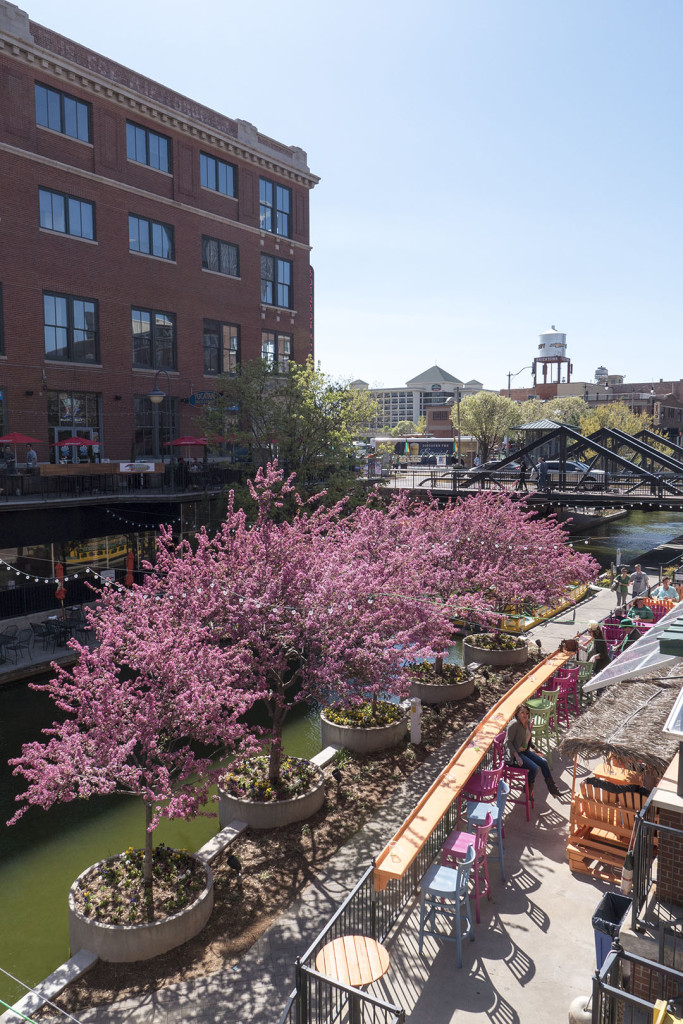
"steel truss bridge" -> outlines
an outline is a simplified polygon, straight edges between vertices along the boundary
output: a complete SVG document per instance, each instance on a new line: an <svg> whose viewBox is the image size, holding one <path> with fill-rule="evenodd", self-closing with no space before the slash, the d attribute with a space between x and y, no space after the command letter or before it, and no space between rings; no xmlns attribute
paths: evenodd
<svg viewBox="0 0 683 1024"><path fill-rule="evenodd" d="M683 510L683 447L647 429L633 436L614 428L603 428L587 437L567 425L560 424L499 462L494 468L473 470L424 468L398 472L391 486L432 492L445 496L460 496L477 493L482 490L504 490L527 498L531 505L656 510ZM537 491L537 480L530 475L540 453L552 450L554 454L545 456L560 464L548 491ZM523 457L529 468L527 475L528 494L516 491L518 472L514 467ZM585 472L573 472L566 464L578 460L585 465Z"/></svg>

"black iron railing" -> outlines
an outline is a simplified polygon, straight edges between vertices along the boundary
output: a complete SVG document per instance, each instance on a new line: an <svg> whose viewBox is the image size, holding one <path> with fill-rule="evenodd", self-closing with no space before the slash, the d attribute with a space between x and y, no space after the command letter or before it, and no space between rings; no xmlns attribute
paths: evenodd
<svg viewBox="0 0 683 1024"><path fill-rule="evenodd" d="M164 467L163 473L118 473L118 465L112 464L110 472L87 473L71 475L9 474L0 472L0 502L11 503L18 500L35 502L103 495L127 495L133 493L166 495L180 493L196 493L208 491L219 491L242 481L245 472L234 467L210 466L193 471L177 465Z"/></svg>
<svg viewBox="0 0 683 1024"><path fill-rule="evenodd" d="M618 948L613 948L608 954L600 971L593 976L592 1024L639 1024L652 1021L655 1004L658 1000L676 1000L683 995L683 974L673 968L647 960Z"/></svg>
<svg viewBox="0 0 683 1024"><path fill-rule="evenodd" d="M661 869L661 851L671 847L679 849L683 841L683 832L678 828L658 823L656 807L653 803L654 790L635 819L633 848L634 856L633 897L631 927L634 931L660 927L670 923L672 919L672 906L680 904L678 889L674 890L676 873Z"/></svg>

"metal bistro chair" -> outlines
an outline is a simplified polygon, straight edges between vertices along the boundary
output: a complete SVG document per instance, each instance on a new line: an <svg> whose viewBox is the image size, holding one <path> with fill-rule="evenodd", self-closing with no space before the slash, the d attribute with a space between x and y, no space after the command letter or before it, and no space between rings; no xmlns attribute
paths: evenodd
<svg viewBox="0 0 683 1024"><path fill-rule="evenodd" d="M493 838L497 842L501 876L501 880L505 882L504 849L503 843L504 835L504 815L507 799L510 792L510 785L501 779L498 789L496 804L492 805L483 803L468 803L467 810L467 817L468 827L478 827L484 824L488 813L491 815L493 822L489 838Z"/></svg>
<svg viewBox="0 0 683 1024"><path fill-rule="evenodd" d="M35 622L30 624L33 636L34 647L38 641L40 641L44 650L47 650L47 646L50 641L49 633L44 622Z"/></svg>
<svg viewBox="0 0 683 1024"><path fill-rule="evenodd" d="M33 634L30 628L20 630L14 639L5 644L5 652L14 652L14 659L15 665L18 661L18 657L21 652L26 651L31 659L30 646L33 638Z"/></svg>
<svg viewBox="0 0 683 1024"><path fill-rule="evenodd" d="M464 911L466 925L464 934L474 941L474 932L469 894L469 885L470 873L475 861L475 846L469 845L466 858L455 869L441 865L434 865L429 868L422 880L421 887L419 938L419 952L422 952L424 934L440 935L443 939L456 942L457 966L462 968L462 911ZM436 918L438 914L455 921L455 935L449 935L436 931Z"/></svg>
<svg viewBox="0 0 683 1024"><path fill-rule="evenodd" d="M528 770L522 767L504 762L504 768L503 777L510 787L510 792L516 794L509 797L511 803L524 804L526 813L526 820L530 821L530 808L534 808L534 798L529 789ZM494 742L504 758L506 734L504 730L495 737Z"/></svg>

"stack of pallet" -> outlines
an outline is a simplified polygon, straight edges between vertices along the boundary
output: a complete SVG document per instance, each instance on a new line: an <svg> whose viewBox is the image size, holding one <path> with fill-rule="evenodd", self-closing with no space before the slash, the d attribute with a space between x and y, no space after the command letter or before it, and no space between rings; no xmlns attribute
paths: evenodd
<svg viewBox="0 0 683 1024"><path fill-rule="evenodd" d="M570 869L574 872L588 874L614 884L618 884L625 855L631 844L636 815L642 808L648 796L648 790L636 785L617 785L595 778L580 782L579 790L574 793L571 810L567 853Z"/></svg>

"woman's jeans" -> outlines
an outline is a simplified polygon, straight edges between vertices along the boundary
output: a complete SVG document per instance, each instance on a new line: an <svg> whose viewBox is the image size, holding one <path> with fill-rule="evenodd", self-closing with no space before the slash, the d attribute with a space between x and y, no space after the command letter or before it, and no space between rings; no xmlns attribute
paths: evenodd
<svg viewBox="0 0 683 1024"><path fill-rule="evenodd" d="M550 778L550 771L548 763L546 759L534 751L527 751L519 754L523 764L523 767L527 769L529 773L529 784L533 785L536 777L539 766L545 779Z"/></svg>

